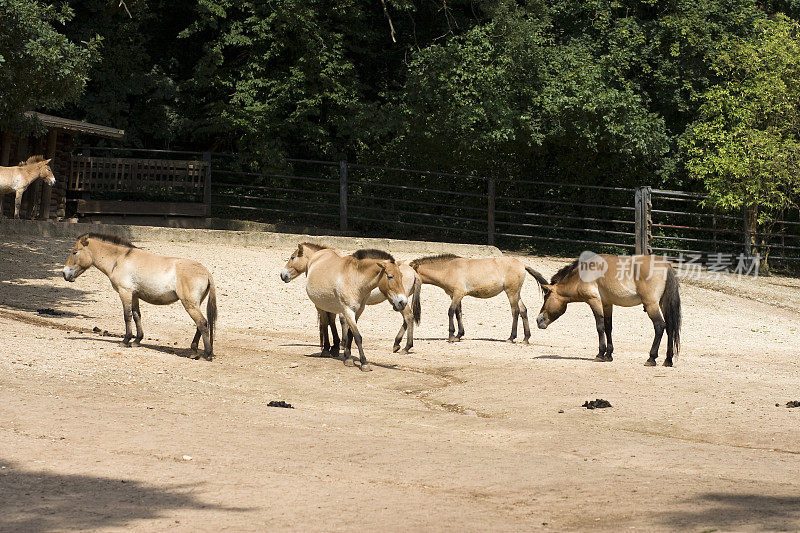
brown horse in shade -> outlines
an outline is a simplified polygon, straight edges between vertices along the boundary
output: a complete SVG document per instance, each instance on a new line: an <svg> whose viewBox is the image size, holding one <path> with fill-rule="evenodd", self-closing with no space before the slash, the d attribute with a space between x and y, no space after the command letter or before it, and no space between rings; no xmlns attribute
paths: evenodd
<svg viewBox="0 0 800 533"><path fill-rule="evenodd" d="M23 195L29 186L39 179L45 180L51 186L55 185L56 179L49 164L52 159L45 159L41 156L32 156L27 161L19 163L19 166L9 167L0 167L0 218L2 215L2 197L6 194L15 193L14 218L20 218L20 208Z"/></svg>
<svg viewBox="0 0 800 533"><path fill-rule="evenodd" d="M214 281L207 269L198 262L186 259L160 256L138 248L128 241L116 236L87 233L79 237L63 269L63 276L66 281L74 282L76 278L93 266L108 276L114 289L118 292L122 302L126 331L122 342L126 347L131 345L132 333L131 320L135 322L137 333L132 345L138 345L144 336L142 327L139 300L156 305L167 305L179 300L195 323L197 330L191 345L192 352L197 352L201 335L204 343L204 358L210 361L213 356L214 328L217 316L217 307ZM208 295L207 318L202 315L200 305Z"/></svg>
<svg viewBox="0 0 800 533"><path fill-rule="evenodd" d="M654 325L655 337L645 366L655 366L663 333L667 332L667 350L664 366L671 366L679 351L681 319L681 304L678 280L670 263L662 257L647 255L625 256L601 255L585 252L580 258L562 268L554 275L549 283L537 272L537 278L544 292L544 302L537 320L539 328L544 329L564 313L568 304L574 302L586 302L594 314L599 340L599 351L595 361L612 361L613 344L611 336L613 305L628 307L642 305Z"/></svg>
<svg viewBox="0 0 800 533"><path fill-rule="evenodd" d="M448 342L459 341L465 334L462 320L461 301L466 295L484 299L494 297L505 291L510 303L512 314L512 327L508 342L514 342L517 336L518 318L522 317L524 336L523 342L528 343L531 335L526 307L521 298L521 293L526 271L535 277L534 271L515 258L507 257L470 259L448 254L418 258L409 264L419 275L422 283L435 285L443 289L447 295L451 297L451 304L448 311L449 325L449 333ZM458 323L458 335L455 334L454 315Z"/></svg>
<svg viewBox="0 0 800 533"><path fill-rule="evenodd" d="M339 313L344 315L349 332L344 352L344 365L354 366L354 361L351 355L351 343L354 338L359 351L362 371L371 370L363 351L362 338L356 323L362 313L370 294L379 284L382 277L386 277L388 294L394 308L400 310L407 305L407 298L404 292L402 274L395 263L387 259L361 259L351 256L342 257L335 250L308 243L300 243L297 250L292 254L281 273L281 279L287 283L304 272L308 273L306 292L317 309L320 320L320 337L327 345L327 327Z"/></svg>

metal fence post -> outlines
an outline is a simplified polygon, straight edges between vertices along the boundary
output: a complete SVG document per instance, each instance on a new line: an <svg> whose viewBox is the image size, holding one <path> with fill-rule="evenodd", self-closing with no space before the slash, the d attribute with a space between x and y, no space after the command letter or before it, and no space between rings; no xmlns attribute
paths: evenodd
<svg viewBox="0 0 800 533"><path fill-rule="evenodd" d="M488 245L495 245L495 180L489 177L487 187L487 239Z"/></svg>
<svg viewBox="0 0 800 533"><path fill-rule="evenodd" d="M343 160L339 162L339 175L340 203L339 207L340 223L340 231L348 231L348 207L347 202L348 198L347 165L346 161Z"/></svg>
<svg viewBox="0 0 800 533"><path fill-rule="evenodd" d="M652 246L651 242L652 238L652 188L648 186L640 186L635 189L635 254L647 255L652 253Z"/></svg>
<svg viewBox="0 0 800 533"><path fill-rule="evenodd" d="M203 202L205 206L205 216L208 217L211 215L211 174L212 156L210 152L203 152L203 160L206 164L204 180L204 189Z"/></svg>

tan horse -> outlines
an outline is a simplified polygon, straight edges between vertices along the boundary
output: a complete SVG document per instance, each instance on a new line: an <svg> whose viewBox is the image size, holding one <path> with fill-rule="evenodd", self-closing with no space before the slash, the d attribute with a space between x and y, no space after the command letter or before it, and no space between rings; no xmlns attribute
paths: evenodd
<svg viewBox="0 0 800 533"><path fill-rule="evenodd" d="M402 274L404 292L411 305L407 305L398 311L403 317L403 323L394 340L393 351L408 354L413 346L414 323L419 324L421 317L421 281L416 271L403 261L397 261L396 265ZM366 301L366 305L375 305L390 300L389 291L389 277L382 277L377 287L373 289ZM351 254L358 259L387 259L395 263L393 256L385 251L373 249L361 249ZM400 344L405 333L407 336L405 348L400 351ZM342 331L346 331L346 323L344 317L340 316Z"/></svg>
<svg viewBox="0 0 800 533"><path fill-rule="evenodd" d="M466 296L486 299L491 298L505 291L510 303L512 312L512 328L508 342L514 342L517 336L518 317L522 317L524 336L523 342L528 343L531 335L526 307L521 298L521 291L525 278L526 271L535 277L535 271L518 260L508 257L469 259L450 254L445 254L417 259L409 264L416 270L424 284L429 284L441 287L452 300L448 311L449 325L449 342L459 341L464 335L462 319L461 300ZM453 319L454 315L458 323L458 333L456 336Z"/></svg>
<svg viewBox="0 0 800 533"><path fill-rule="evenodd" d="M186 259L160 256L142 250L125 240L115 236L87 233L79 237L63 269L63 278L71 283L86 270L94 266L107 275L122 301L126 330L122 343L130 347L132 335L131 320L135 322L137 333L132 345L138 345L143 337L139 300L156 305L167 305L179 300L196 324L197 330L190 348L196 354L195 359L201 357L197 352L201 335L205 349L203 357L210 361L213 356L214 329L217 316L217 307L214 281L207 269L198 262ZM199 307L208 294L207 320Z"/></svg>
<svg viewBox="0 0 800 533"><path fill-rule="evenodd" d="M11 193L15 193L14 218L20 218L20 208L23 194L28 187L38 179L46 180L49 185L53 186L56 181L53 172L49 165L51 159L46 160L41 156L32 156L26 162L21 162L18 166L10 167L0 167L0 218L2 215L2 196Z"/></svg>
<svg viewBox="0 0 800 533"><path fill-rule="evenodd" d="M568 304L572 302L586 302L594 313L599 340L599 351L595 361L612 361L613 344L611 336L613 305L628 307L642 305L654 325L655 337L645 366L655 366L663 333L667 332L667 350L664 366L673 366L673 358L678 356L680 340L681 306L678 281L671 264L662 257L646 255L626 256L600 255L585 251L579 259L562 268L554 275L549 283L537 272L538 278L544 292L544 302L537 320L538 327L544 329L564 313Z"/></svg>
<svg viewBox="0 0 800 533"><path fill-rule="evenodd" d="M352 256L342 257L332 249L309 243L300 243L297 250L292 254L281 273L281 279L288 283L304 272L308 275L306 292L316 307L320 320L320 340L324 343L323 354L329 346L327 335L328 325L334 322L335 315L343 314L349 330L344 352L344 365L354 366L354 361L351 355L351 343L354 338L359 351L362 371L371 370L363 352L362 339L356 324L363 311L370 293L378 286L382 277L387 277L387 290L390 301L396 310L402 310L407 304L407 298L404 293L402 273L394 262L384 259L358 259ZM337 339L334 338L334 354L338 353Z"/></svg>

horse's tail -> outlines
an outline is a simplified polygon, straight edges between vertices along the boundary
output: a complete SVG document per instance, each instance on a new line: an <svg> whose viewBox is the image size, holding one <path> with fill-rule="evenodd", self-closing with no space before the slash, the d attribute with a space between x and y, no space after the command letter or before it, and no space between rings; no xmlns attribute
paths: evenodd
<svg viewBox="0 0 800 533"><path fill-rule="evenodd" d="M419 325L421 318L421 287L422 285L421 280L418 275L415 275L413 287L412 310L414 320L417 325Z"/></svg>
<svg viewBox="0 0 800 533"><path fill-rule="evenodd" d="M525 270L534 278L539 286L541 292L542 286L549 284L548 282L541 273L528 266L525 266Z"/></svg>
<svg viewBox="0 0 800 533"><path fill-rule="evenodd" d="M217 318L217 304L215 286L213 279L209 274L208 280L209 282L209 288L207 306L207 318L209 326L209 336L211 344L213 347L215 325Z"/></svg>
<svg viewBox="0 0 800 533"><path fill-rule="evenodd" d="M674 352L674 358L678 356L680 344L681 312L681 303L679 291L679 283L673 268L668 266L665 288L659 302L665 320L668 339L671 339Z"/></svg>

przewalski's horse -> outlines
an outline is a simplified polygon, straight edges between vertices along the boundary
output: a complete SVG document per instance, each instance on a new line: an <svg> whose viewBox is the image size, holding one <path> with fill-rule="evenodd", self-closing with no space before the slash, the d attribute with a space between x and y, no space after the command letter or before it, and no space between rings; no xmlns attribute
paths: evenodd
<svg viewBox="0 0 800 533"><path fill-rule="evenodd" d="M459 341L465 335L462 320L461 300L466 296L486 299L491 298L505 291L510 303L512 312L512 327L508 342L514 342L517 335L518 317L522 317L524 336L523 342L528 343L531 335L526 307L521 298L521 291L525 278L526 271L535 277L535 271L518 260L510 257L468 259L450 254L445 254L415 259L409 264L420 276L422 283L434 285L442 288L451 299L451 304L448 311L449 325L449 342ZM453 319L454 315L458 323L458 333L456 336Z"/></svg>
<svg viewBox="0 0 800 533"><path fill-rule="evenodd" d="M287 283L299 276L303 271L307 273L306 292L316 307L320 318L320 337L327 347L327 325L333 323L336 315L343 314L349 330L348 341L345 345L344 360L345 365L354 366L354 361L351 355L351 343L354 338L358 348L361 362L361 370L366 371L371 370L363 351L362 338L356 324L365 306L371 291L377 287L382 277L387 277L387 293L395 310L402 310L408 302L404 291L402 274L395 263L384 259L358 259L352 256L341 257L335 250L308 243L300 243L281 273L281 279ZM339 351L334 337L335 354Z"/></svg>
<svg viewBox="0 0 800 533"><path fill-rule="evenodd" d="M28 187L38 179L46 180L49 185L53 186L56 181L53 172L49 165L51 159L46 160L41 156L33 156L24 162L20 162L18 166L10 167L0 167L0 218L2 215L2 196L6 194L15 193L14 218L20 218L20 208L23 194Z"/></svg>
<svg viewBox="0 0 800 533"><path fill-rule="evenodd" d="M397 261L396 265L402 274L404 292L411 305L407 305L398 311L403 315L403 323L394 340L393 351L408 354L413 346L413 339L414 323L419 324L421 319L421 280L416 271L403 261ZM366 305L374 305L390 300L389 291L389 277L382 277L377 287L373 289L366 301ZM393 256L385 251L373 249L356 250L352 255L358 259L387 259L394 262ZM406 346L400 351L400 344L403 337L407 333ZM345 331L345 322L342 316L342 330Z"/></svg>
<svg viewBox="0 0 800 533"><path fill-rule="evenodd" d="M191 345L195 360L200 357L198 350L201 335L205 348L203 357L210 361L213 356L213 345L215 324L217 317L217 306L214 281L207 269L198 262L186 259L160 256L137 248L127 240L115 236L87 233L79 237L63 269L63 278L71 283L86 270L94 266L108 276L114 289L118 292L122 302L126 331L122 343L130 347L132 335L131 320L135 322L137 333L132 345L138 345L143 337L139 300L156 305L167 305L179 300L196 324L197 330ZM208 295L207 320L203 315L199 306Z"/></svg>
<svg viewBox="0 0 800 533"><path fill-rule="evenodd" d="M549 283L538 273L538 280L544 292L544 302L537 320L538 327L544 329L564 313L568 304L572 302L586 302L594 314L599 340L599 351L595 361L612 361L612 313L614 304L625 307L642 305L654 325L655 337L645 366L655 366L663 333L667 331L667 350L664 366L673 366L673 358L678 356L680 340L681 314L681 305L678 280L670 263L663 258L649 255L624 256L600 255L585 252L580 258L562 268L554 275Z"/></svg>

